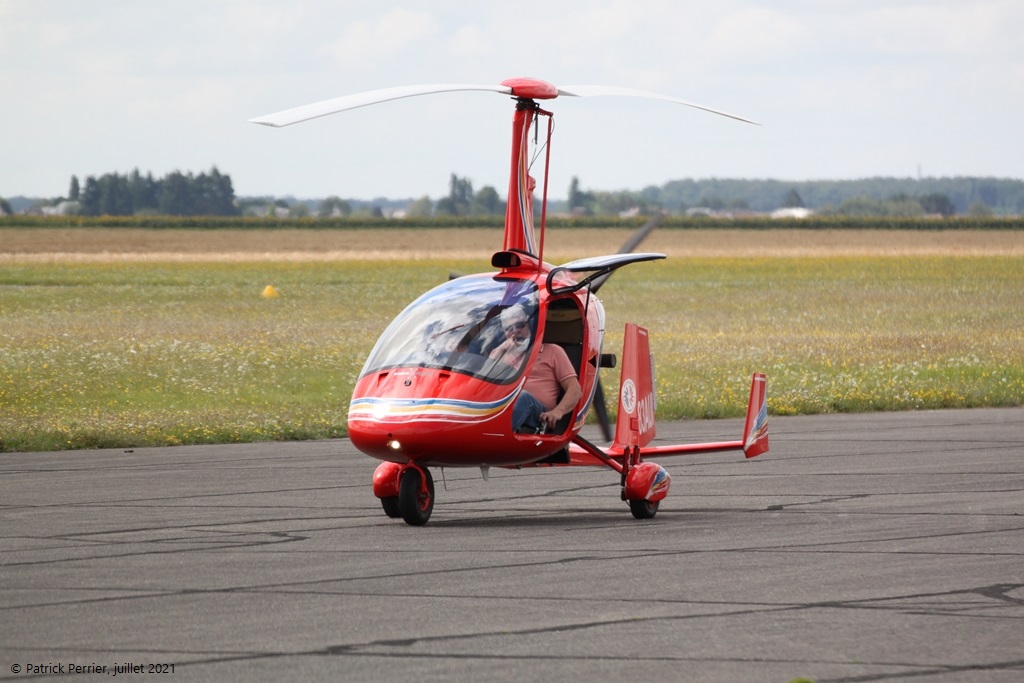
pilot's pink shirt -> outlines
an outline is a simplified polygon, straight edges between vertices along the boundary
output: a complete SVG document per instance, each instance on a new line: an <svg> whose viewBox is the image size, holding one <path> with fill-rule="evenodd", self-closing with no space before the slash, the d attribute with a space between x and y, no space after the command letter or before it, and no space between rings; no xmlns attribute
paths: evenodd
<svg viewBox="0 0 1024 683"><path fill-rule="evenodd" d="M561 382L569 377L575 377L576 373L563 348L555 344L543 343L533 369L523 388L546 406L548 410L552 409L557 405L561 392Z"/></svg>

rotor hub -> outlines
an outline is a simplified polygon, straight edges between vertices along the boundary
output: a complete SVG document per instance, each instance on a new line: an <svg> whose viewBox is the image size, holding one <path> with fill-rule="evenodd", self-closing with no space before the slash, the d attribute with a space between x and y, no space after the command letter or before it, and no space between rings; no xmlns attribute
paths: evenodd
<svg viewBox="0 0 1024 683"><path fill-rule="evenodd" d="M536 99L553 99L559 96L559 89L552 84L542 80L525 77L505 79L500 85L511 88L511 94L517 98Z"/></svg>

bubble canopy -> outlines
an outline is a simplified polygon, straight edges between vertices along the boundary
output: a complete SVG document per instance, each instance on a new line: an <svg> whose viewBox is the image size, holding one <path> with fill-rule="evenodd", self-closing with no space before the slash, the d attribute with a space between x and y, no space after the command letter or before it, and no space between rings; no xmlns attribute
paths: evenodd
<svg viewBox="0 0 1024 683"><path fill-rule="evenodd" d="M506 383L515 380L522 368L506 365L494 351L506 340L501 312L517 306L526 316L529 327L528 349L532 349L536 335L537 321L537 284L532 281L482 275L457 278L436 287L414 301L383 332L366 361L360 376L401 367L433 368L461 373L496 383Z"/></svg>

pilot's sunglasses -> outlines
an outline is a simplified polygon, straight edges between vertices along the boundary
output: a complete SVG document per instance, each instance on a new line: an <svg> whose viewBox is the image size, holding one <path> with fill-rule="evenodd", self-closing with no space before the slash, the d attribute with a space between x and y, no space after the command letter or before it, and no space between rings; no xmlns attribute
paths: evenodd
<svg viewBox="0 0 1024 683"><path fill-rule="evenodd" d="M527 321L519 321L504 327L504 330L506 333L511 332L514 330L520 330L527 326Z"/></svg>

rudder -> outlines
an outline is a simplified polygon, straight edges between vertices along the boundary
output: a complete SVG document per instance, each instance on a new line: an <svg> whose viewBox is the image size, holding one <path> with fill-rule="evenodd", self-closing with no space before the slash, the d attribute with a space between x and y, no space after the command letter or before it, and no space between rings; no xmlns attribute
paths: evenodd
<svg viewBox="0 0 1024 683"><path fill-rule="evenodd" d="M627 323L625 330L616 428L612 446L614 450L646 446L656 435L655 419L656 397L653 378L653 365L650 353L648 331L633 323Z"/></svg>
<svg viewBox="0 0 1024 683"><path fill-rule="evenodd" d="M762 373L754 373L752 380L751 389L742 441L744 454L748 458L752 458L769 451L768 426L768 417L766 399L766 376Z"/></svg>

